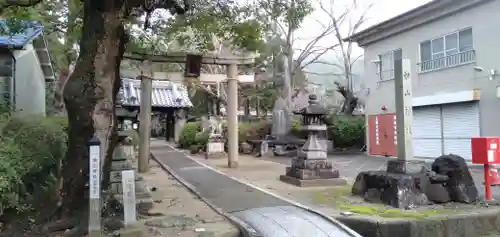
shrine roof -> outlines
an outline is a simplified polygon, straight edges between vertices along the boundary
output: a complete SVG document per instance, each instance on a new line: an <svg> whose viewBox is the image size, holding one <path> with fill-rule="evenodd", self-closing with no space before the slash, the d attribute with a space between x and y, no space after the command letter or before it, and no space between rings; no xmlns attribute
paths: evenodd
<svg viewBox="0 0 500 237"><path fill-rule="evenodd" d="M18 21L20 27L24 27L21 29L13 35L7 35L7 33L3 33L9 31L6 20L0 18L0 26L3 30L0 34L0 47L7 47L16 49L20 49L22 48L43 33L44 26L40 22L34 21Z"/></svg>
<svg viewBox="0 0 500 237"><path fill-rule="evenodd" d="M186 87L180 83L176 83L169 81L157 80L153 80L152 87L152 107L175 108L188 108L193 106L191 101ZM140 87L141 81L136 79L130 78L122 78L122 84L119 95L122 105L127 106L140 106L141 100L141 94Z"/></svg>

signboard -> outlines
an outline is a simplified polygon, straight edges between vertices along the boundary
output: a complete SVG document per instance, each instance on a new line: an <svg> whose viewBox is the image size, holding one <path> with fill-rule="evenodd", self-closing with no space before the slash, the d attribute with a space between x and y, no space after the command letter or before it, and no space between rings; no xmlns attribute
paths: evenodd
<svg viewBox="0 0 500 237"><path fill-rule="evenodd" d="M100 197L100 168L101 170L100 163L100 147L96 145L93 145L89 147L89 158L90 162L89 167L90 171L89 172L89 198L92 199L99 199Z"/></svg>

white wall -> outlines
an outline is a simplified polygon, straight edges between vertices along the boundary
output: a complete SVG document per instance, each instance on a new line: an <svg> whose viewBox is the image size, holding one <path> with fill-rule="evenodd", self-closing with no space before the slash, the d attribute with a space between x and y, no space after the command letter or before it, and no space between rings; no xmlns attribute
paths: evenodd
<svg viewBox="0 0 500 237"><path fill-rule="evenodd" d="M44 116L46 111L45 104L45 81L37 55L31 44L27 45L25 50L14 51L14 55L16 59L15 83L15 100L16 110L22 114L35 114Z"/></svg>

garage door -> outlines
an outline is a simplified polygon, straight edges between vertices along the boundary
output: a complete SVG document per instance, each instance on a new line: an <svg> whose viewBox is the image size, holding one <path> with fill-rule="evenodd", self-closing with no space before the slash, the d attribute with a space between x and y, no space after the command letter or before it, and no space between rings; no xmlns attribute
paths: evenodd
<svg viewBox="0 0 500 237"><path fill-rule="evenodd" d="M413 132L412 130L413 138L413 151L415 157L423 157L436 158L442 154L442 132L441 121L441 110L439 106L427 106L425 107L415 107L413 111Z"/></svg>
<svg viewBox="0 0 500 237"><path fill-rule="evenodd" d="M443 131L444 153L447 154L451 153L459 155L471 161L471 143L470 138L475 137L480 135L479 107L477 103L470 102L472 103L465 103L446 105L442 105L443 127Z"/></svg>

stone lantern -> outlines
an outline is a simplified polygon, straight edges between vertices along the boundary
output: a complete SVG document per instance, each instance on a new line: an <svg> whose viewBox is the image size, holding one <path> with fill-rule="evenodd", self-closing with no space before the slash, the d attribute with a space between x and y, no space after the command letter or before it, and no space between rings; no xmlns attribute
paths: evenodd
<svg viewBox="0 0 500 237"><path fill-rule="evenodd" d="M346 184L346 180L339 178L339 171L333 169L333 165L327 158L327 152L326 148L322 143L319 137L319 133L326 131L327 127L325 118L327 111L324 107L318 104L316 95L309 95L309 105L306 107L293 113L302 116L302 129L308 133L307 141L299 151L297 157L292 159L291 166L286 168L286 174L279 177L281 181L298 186L319 186L342 185Z"/></svg>

